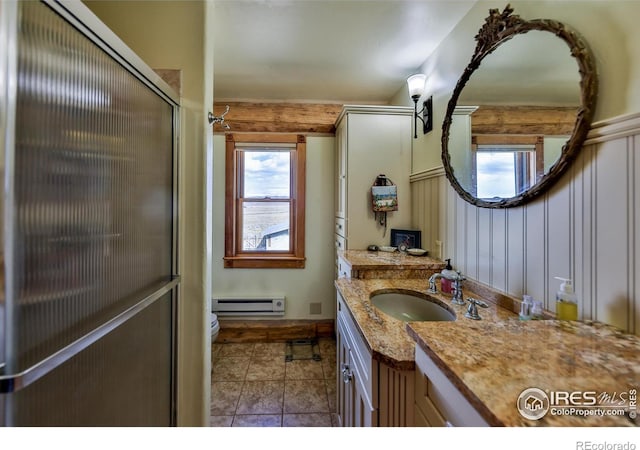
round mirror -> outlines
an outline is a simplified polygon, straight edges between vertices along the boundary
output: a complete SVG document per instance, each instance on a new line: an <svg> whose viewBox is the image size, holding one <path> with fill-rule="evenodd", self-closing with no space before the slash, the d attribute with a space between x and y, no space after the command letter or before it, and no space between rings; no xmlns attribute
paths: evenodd
<svg viewBox="0 0 640 450"><path fill-rule="evenodd" d="M583 144L590 126L596 99L597 81L593 58L585 44L575 31L556 21L542 19L526 21L512 14L513 10L508 5L502 13L493 9L476 37L477 45L472 59L456 85L443 123L442 158L447 177L460 196L476 206L492 208L519 206L541 194L562 174Z"/></svg>

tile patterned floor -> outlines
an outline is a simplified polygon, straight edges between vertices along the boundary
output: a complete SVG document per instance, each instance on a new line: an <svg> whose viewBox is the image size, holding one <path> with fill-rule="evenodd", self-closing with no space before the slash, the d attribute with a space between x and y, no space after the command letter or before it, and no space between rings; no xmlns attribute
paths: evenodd
<svg viewBox="0 0 640 450"><path fill-rule="evenodd" d="M306 360L296 360L285 362L286 343L214 343L212 347L212 393L210 426L218 427L330 427L335 425L336 399L336 354L335 339L321 339L318 344L322 361Z"/></svg>

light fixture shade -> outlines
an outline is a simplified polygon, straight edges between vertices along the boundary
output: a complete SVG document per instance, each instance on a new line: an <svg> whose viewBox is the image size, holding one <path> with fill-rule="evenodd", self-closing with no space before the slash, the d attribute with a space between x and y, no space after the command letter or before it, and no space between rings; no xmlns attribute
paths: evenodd
<svg viewBox="0 0 640 450"><path fill-rule="evenodd" d="M424 92L426 79L426 75L422 74L417 74L410 76L407 80L409 94L411 98L420 98Z"/></svg>

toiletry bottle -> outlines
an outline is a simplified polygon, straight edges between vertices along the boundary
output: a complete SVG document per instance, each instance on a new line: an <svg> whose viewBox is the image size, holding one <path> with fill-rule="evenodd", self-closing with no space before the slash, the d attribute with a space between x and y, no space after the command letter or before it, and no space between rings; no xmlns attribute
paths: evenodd
<svg viewBox="0 0 640 450"><path fill-rule="evenodd" d="M534 320L542 320L543 318L543 310L542 301L537 300L533 300L533 304L530 311L531 313L531 319Z"/></svg>
<svg viewBox="0 0 640 450"><path fill-rule="evenodd" d="M441 285L441 292L451 294L453 291L453 281L458 275L456 271L454 271L450 263L451 259L446 259L447 263L445 269L441 271L442 278L440 283Z"/></svg>
<svg viewBox="0 0 640 450"><path fill-rule="evenodd" d="M532 314L533 300L530 295L523 295L523 302L522 300L519 316L520 320L530 320Z"/></svg>
<svg viewBox="0 0 640 450"><path fill-rule="evenodd" d="M561 320L577 320L578 316L577 298L573 291L572 281L569 279L554 277L562 282L560 288L556 295L556 317Z"/></svg>

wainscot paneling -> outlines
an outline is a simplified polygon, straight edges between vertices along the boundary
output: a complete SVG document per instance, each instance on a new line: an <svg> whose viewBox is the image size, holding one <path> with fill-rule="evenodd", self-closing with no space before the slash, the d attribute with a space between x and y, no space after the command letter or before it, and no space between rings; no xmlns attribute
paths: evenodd
<svg viewBox="0 0 640 450"><path fill-rule="evenodd" d="M450 186L442 168L412 174L413 226L423 232L423 245L433 256L452 259L452 264L466 276L518 297L526 293L543 300L546 308L555 312L555 293L560 286L556 276L572 278L579 301L579 318L596 320L614 325L631 333L640 334L640 281L640 263L636 260L640 252L640 183L637 179L640 173L640 113L595 123L582 150L563 178L541 198L522 207L507 209L490 209L478 208L462 200ZM442 255L438 254L438 241L442 243Z"/></svg>

